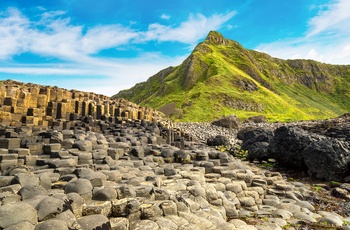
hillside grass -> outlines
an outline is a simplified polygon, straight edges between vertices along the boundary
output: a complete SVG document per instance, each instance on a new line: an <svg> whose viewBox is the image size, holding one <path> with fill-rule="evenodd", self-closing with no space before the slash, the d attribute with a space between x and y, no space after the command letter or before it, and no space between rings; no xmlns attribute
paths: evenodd
<svg viewBox="0 0 350 230"><path fill-rule="evenodd" d="M191 60L193 65L189 67L182 65L175 67L173 71L160 82L159 77L155 76L148 80L147 84L132 88L132 96L126 98L137 103L154 108L159 108L171 103L176 103L177 108L173 119L179 121L210 121L233 113L242 119L258 115L264 115L271 122L279 121L286 122L300 120L310 120L332 118L350 111L350 69L344 77L333 76L333 86L318 84L328 90L322 91L315 90L297 82L292 79L309 74L311 70L294 69L288 65L287 61L272 58L266 54L246 50L238 44L231 42L229 46L214 45L206 44L204 49L196 48L189 60L184 61L187 65ZM248 109L236 108L225 105L225 101L241 104L262 109ZM243 81L256 86L256 90L250 91L242 89L237 83ZM278 76L290 78L282 81ZM299 59L296 64L305 65ZM327 65L316 63L322 68Z"/></svg>

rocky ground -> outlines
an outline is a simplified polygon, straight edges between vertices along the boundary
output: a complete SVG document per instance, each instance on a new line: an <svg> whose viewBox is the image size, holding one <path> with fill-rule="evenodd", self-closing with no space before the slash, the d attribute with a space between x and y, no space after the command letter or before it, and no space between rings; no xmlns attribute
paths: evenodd
<svg viewBox="0 0 350 230"><path fill-rule="evenodd" d="M290 173L270 167L271 165L250 163L233 156L227 151L220 151L204 144L208 138L219 134L230 137L231 144L239 144L236 130L222 128L205 123L180 123L175 125L191 134L198 141L187 141L180 139L160 125L147 122L133 122L121 124L111 124L101 133L91 132L87 124L77 121L72 130L52 130L34 127L1 127L0 150L0 165L2 173L0 177L0 229L165 229L334 229L350 229L349 200L332 196L331 191L336 195L336 188L350 191L350 185L346 183L338 184L314 182L299 178ZM280 124L264 124L272 129Z"/></svg>

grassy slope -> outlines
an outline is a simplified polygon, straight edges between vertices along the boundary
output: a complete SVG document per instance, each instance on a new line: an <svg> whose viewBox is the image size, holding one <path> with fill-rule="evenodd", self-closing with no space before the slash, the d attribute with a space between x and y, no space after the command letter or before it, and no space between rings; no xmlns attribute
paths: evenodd
<svg viewBox="0 0 350 230"><path fill-rule="evenodd" d="M246 50L236 42L231 41L224 45L213 44L209 42L200 44L183 64L164 73L153 76L145 83L140 84L130 90L119 93L117 97L124 97L142 105L159 108L170 103L176 103L177 107L175 119L185 121L209 121L225 115L234 114L242 118L263 114L271 121L283 121L321 119L332 117L348 112L350 108L350 66L333 66L311 61L301 60L293 62L276 59L259 52ZM316 80L317 84L305 86L302 82L308 79L307 84ZM254 86L252 91L244 88L241 84ZM309 81L311 75L322 76L318 79ZM235 106L229 106L230 101ZM339 73L340 77L333 73Z"/></svg>

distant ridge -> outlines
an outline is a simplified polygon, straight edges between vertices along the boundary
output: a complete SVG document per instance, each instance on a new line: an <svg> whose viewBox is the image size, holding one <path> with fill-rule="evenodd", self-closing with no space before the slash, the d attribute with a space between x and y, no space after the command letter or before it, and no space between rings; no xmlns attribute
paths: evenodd
<svg viewBox="0 0 350 230"><path fill-rule="evenodd" d="M326 64L311 60L284 60L272 57L267 54L252 50L248 50L235 41L224 38L219 32L211 31L203 42L198 44L188 58L184 60L182 64L176 67L170 67L160 71L145 82L139 83L127 90L122 90L111 98L125 98L139 104L152 107L164 112L175 119L185 121L210 121L225 115L235 114L242 118L258 115L264 115L271 121L283 121L321 119L338 116L350 111L350 65L336 65Z"/></svg>

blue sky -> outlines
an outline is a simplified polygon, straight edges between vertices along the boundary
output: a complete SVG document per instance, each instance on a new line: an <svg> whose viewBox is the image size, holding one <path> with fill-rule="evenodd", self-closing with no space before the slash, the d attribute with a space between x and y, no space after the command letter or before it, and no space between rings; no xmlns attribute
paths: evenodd
<svg viewBox="0 0 350 230"><path fill-rule="evenodd" d="M58 0L51 1L43 0L30 1L25 0L0 0L0 80L10 79L47 85L54 85L65 88L96 92L110 96L123 89L129 88L138 82L143 81L163 68L179 65L191 52L198 43L204 40L209 31L214 30L221 32L225 37L237 41L247 48L265 52L275 57L287 59L301 58L336 64L350 64L350 0L295 0L291 1L273 0L178 0L174 1L156 0Z"/></svg>

